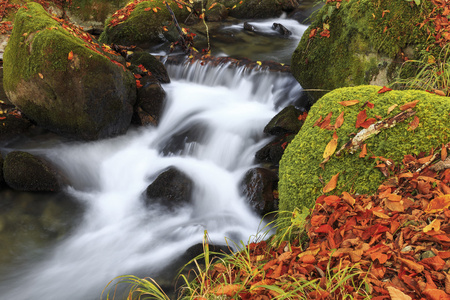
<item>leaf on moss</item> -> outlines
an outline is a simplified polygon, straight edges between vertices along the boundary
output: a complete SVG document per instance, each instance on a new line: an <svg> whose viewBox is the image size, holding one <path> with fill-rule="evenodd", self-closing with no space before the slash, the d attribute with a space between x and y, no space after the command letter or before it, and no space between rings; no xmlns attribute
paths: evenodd
<svg viewBox="0 0 450 300"><path fill-rule="evenodd" d="M447 147L444 145L442 145L441 152L441 159L442 161L446 160L447 156Z"/></svg>
<svg viewBox="0 0 450 300"><path fill-rule="evenodd" d="M350 106L358 104L361 101L354 99L356 100L349 100L340 102L338 103L344 106Z"/></svg>
<svg viewBox="0 0 450 300"><path fill-rule="evenodd" d="M336 188L338 179L340 172L336 174L335 174L325 186L322 191L325 193L329 192L335 189Z"/></svg>
<svg viewBox="0 0 450 300"><path fill-rule="evenodd" d="M73 58L73 54L74 56L73 51L70 51L68 55L68 60L72 60Z"/></svg>
<svg viewBox="0 0 450 300"><path fill-rule="evenodd" d="M384 87L382 88L378 91L378 94L384 93L390 91L392 91L392 89L386 87L386 86L382 86Z"/></svg>
<svg viewBox="0 0 450 300"><path fill-rule="evenodd" d="M416 116L415 115L412 121L411 121L407 130L410 131L411 131L417 128L419 124L419 118Z"/></svg>
<svg viewBox="0 0 450 300"><path fill-rule="evenodd" d="M335 122L334 128L337 129L341 127L344 121L344 112L343 110L337 118Z"/></svg>
<svg viewBox="0 0 450 300"><path fill-rule="evenodd" d="M365 108L364 110L359 112L357 116L357 118L355 126L357 128L361 127L361 124L363 124L367 117L367 114Z"/></svg>
<svg viewBox="0 0 450 300"><path fill-rule="evenodd" d="M333 155L337 147L338 137L335 130L335 133L334 131L333 136L329 143L327 145L323 154L323 158L325 158L329 157Z"/></svg>
<svg viewBox="0 0 450 300"><path fill-rule="evenodd" d="M331 119L333 112L329 112L327 116L324 119L319 125L321 129L327 129L330 124Z"/></svg>
<svg viewBox="0 0 450 300"><path fill-rule="evenodd" d="M406 110L410 108L414 108L417 104L420 101L418 100L414 100L414 101L406 103L406 104L400 106L399 109L402 111Z"/></svg>
<svg viewBox="0 0 450 300"><path fill-rule="evenodd" d="M390 106L387 111L387 115L389 115L397 106L398 108L398 104L393 104L395 105Z"/></svg>
<svg viewBox="0 0 450 300"><path fill-rule="evenodd" d="M364 158L367 154L367 144L363 144L362 149L359 155L360 158Z"/></svg>

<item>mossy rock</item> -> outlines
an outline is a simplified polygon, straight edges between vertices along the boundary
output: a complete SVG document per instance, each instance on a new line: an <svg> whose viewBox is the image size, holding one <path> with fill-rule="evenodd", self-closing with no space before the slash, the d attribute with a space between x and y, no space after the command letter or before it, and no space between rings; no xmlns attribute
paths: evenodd
<svg viewBox="0 0 450 300"><path fill-rule="evenodd" d="M244 1L234 0L231 1L227 0L222 0L217 2L224 4L229 10L229 15L236 18L243 19L261 19L278 17L284 12L288 12L292 11L299 6L299 1L295 0L242 0Z"/></svg>
<svg viewBox="0 0 450 300"><path fill-rule="evenodd" d="M164 2L168 3L175 15L179 23L183 23L190 14L186 6L179 4L174 1L152 0L142 2L138 4L130 3L122 9L118 11L110 18L106 20L104 31L100 37L100 41L107 44L134 45L139 47L146 48L164 43L168 41L173 42L179 40L179 34L172 19L172 17L165 5Z"/></svg>
<svg viewBox="0 0 450 300"><path fill-rule="evenodd" d="M145 67L149 71L150 71L152 75L156 77L160 83L170 83L170 79L166 69L163 63L159 61L159 60L149 53L144 51L137 51L132 54L130 61L132 65L137 66L141 65Z"/></svg>
<svg viewBox="0 0 450 300"><path fill-rule="evenodd" d="M4 161L3 168L4 179L8 186L16 190L33 192L56 191L60 191L65 181L65 180L61 174L48 162L29 153L20 151L14 151L7 154Z"/></svg>
<svg viewBox="0 0 450 300"><path fill-rule="evenodd" d="M317 89L332 90L339 87L354 86L365 84L386 85L394 79L405 57L405 49L409 48L410 52L407 58L412 59L425 47L428 35L425 26L421 28L417 24L422 22L431 3L424 2L420 7L405 0L351 0L347 1L328 3L318 11L313 22L305 32L299 44L292 57L291 66L293 75L305 89ZM330 30L327 38L325 29ZM337 3L341 6L336 8Z"/></svg>
<svg viewBox="0 0 450 300"><path fill-rule="evenodd" d="M15 105L28 117L44 128L63 135L83 139L95 139L109 137L126 132L131 120L136 94L136 85L134 75L119 63L122 57L107 53L86 34L82 36L69 26L54 19L38 3L28 3L26 8L20 9L17 13L12 34L4 54L4 89L10 101Z"/></svg>
<svg viewBox="0 0 450 300"><path fill-rule="evenodd" d="M317 101L312 107L302 128L287 148L280 162L280 171L279 194L281 211L291 211L296 207L312 207L318 196L322 195L323 188L333 175L339 174L337 186L331 193L339 195L343 190L351 193L368 194L373 193L385 179L381 171L375 168L376 161L373 157L382 157L392 160L397 163L401 161L406 154L417 154L435 149L448 142L450 137L450 98L415 90L407 91L393 91L377 94L381 87L375 86L361 86L337 89L329 93ZM418 127L412 131L408 129L413 116L391 128L383 130L377 135L373 136L366 140L368 154L363 158L359 158L359 150L352 154L344 152L340 157L332 155L329 161L325 163L324 170L319 166L324 159L323 154L326 147L333 135L333 130L322 129L317 126L313 126L320 116L325 117L332 111L331 124L334 124L337 117L344 111L344 124L336 130L338 137L338 150L356 133L363 128L356 129L355 125L358 113L362 110L361 105L368 101L374 104L373 109L365 107L367 114L367 118L390 117L400 112L399 107L404 104L416 100L420 100L413 109L420 121ZM359 105L349 106L342 106L339 102L355 99L360 101ZM395 104L399 105L387 116L388 108Z"/></svg>

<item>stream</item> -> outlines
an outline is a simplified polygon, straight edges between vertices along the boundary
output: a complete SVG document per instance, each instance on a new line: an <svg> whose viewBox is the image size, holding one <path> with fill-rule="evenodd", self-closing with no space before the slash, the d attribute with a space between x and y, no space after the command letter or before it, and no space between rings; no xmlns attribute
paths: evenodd
<svg viewBox="0 0 450 300"><path fill-rule="evenodd" d="M195 63L191 65L167 65L172 82L163 86L167 94L167 104L159 127L132 128L125 136L94 142L80 142L61 140L52 135L21 139L0 145L2 155L14 150L21 150L45 157L61 168L69 179L70 185L63 193L55 194L39 193L35 194L14 192L6 190L0 192L0 298L20 300L36 299L41 300L63 299L76 300L99 299L103 288L116 276L129 274L172 278L175 270L170 270L170 265L190 247L202 242L205 230L213 244L225 245L227 240L248 243L264 226L261 217L252 212L239 192L238 186L245 172L255 166L254 154L271 140L263 134L263 128L276 113L299 98L301 87L290 74L221 66L214 67ZM193 202L169 209L155 202L148 207L144 204L143 195L147 187L158 175L173 165L194 180ZM269 39L283 39L283 46L263 56L260 51L253 56L251 47L231 45L229 49L220 49L221 55L236 55L237 49L251 59L266 59L286 61L287 53L292 53L306 27L292 20L276 19L295 34L287 38L273 36ZM267 30L274 20L254 22L255 27ZM267 35L261 35L262 43L266 44ZM233 27L224 30L243 31Z"/></svg>

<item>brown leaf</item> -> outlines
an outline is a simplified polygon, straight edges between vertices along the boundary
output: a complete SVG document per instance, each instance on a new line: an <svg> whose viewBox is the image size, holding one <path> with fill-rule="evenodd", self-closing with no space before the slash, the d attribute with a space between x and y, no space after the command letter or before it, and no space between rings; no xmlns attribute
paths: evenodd
<svg viewBox="0 0 450 300"><path fill-rule="evenodd" d="M356 201L349 193L344 191L342 194L342 199L346 202L352 206L354 205Z"/></svg>
<svg viewBox="0 0 450 300"><path fill-rule="evenodd" d="M338 103L344 106L350 106L358 104L361 101L357 100L349 100L340 102Z"/></svg>
<svg viewBox="0 0 450 300"><path fill-rule="evenodd" d="M382 87L378 92L379 94L384 93L390 91L392 91L392 89L388 88L384 86L383 85L383 89Z"/></svg>
<svg viewBox="0 0 450 300"><path fill-rule="evenodd" d="M370 125L374 124L377 120L374 118L370 118L366 120L362 123L361 124L360 126L367 129Z"/></svg>
<svg viewBox="0 0 450 300"><path fill-rule="evenodd" d="M341 127L344 121L344 112L343 110L337 118L335 122L334 128L337 129Z"/></svg>
<svg viewBox="0 0 450 300"><path fill-rule="evenodd" d="M406 104L400 106L399 109L402 111L406 110L410 108L414 108L417 104L420 101L418 100L414 100L414 101L406 103Z"/></svg>
<svg viewBox="0 0 450 300"><path fill-rule="evenodd" d="M414 117L410 124L409 125L408 129L406 130L411 131L417 128L419 124L419 118L416 116L414 116Z"/></svg>
<svg viewBox="0 0 450 300"><path fill-rule="evenodd" d="M438 289L425 289L423 292L424 295L428 297L425 299L432 300L446 300L450 299L450 295L443 291Z"/></svg>
<svg viewBox="0 0 450 300"><path fill-rule="evenodd" d="M443 259L438 256L433 256L435 257L424 258L426 259L421 260L421 264L424 264L436 271L441 271L444 267L446 263Z"/></svg>
<svg viewBox="0 0 450 300"><path fill-rule="evenodd" d="M413 261L408 259L403 259L405 258L398 257L398 260L402 262L404 264L411 270L415 272L419 273L423 272L424 268L424 266Z"/></svg>
<svg viewBox="0 0 450 300"><path fill-rule="evenodd" d="M412 298L404 293L398 289L392 286L388 286L387 289L391 298L391 300L412 300Z"/></svg>
<svg viewBox="0 0 450 300"><path fill-rule="evenodd" d="M318 118L315 123L314 123L312 127L319 126L320 126L320 125L322 121L322 116L319 116L319 120Z"/></svg>
<svg viewBox="0 0 450 300"><path fill-rule="evenodd" d="M325 129L329 126L333 112L330 112L324 119L320 125L319 125L321 129Z"/></svg>
<svg viewBox="0 0 450 300"><path fill-rule="evenodd" d="M222 295L226 295L230 297L234 296L241 288L241 285L237 284L229 284L227 285L221 285L217 286L214 291L215 295L219 296Z"/></svg>
<svg viewBox="0 0 450 300"><path fill-rule="evenodd" d="M393 104L395 105L390 106L387 111L387 115L389 115L397 106L398 108L398 104Z"/></svg>
<svg viewBox="0 0 450 300"><path fill-rule="evenodd" d="M435 89L433 92L437 95L442 96L446 96L445 92L444 91ZM450 34L448 33L447 32L449 38L450 40Z"/></svg>
<svg viewBox="0 0 450 300"><path fill-rule="evenodd" d="M332 176L332 177L328 183L327 183L323 189L323 193L326 193L331 191L335 189L337 184L339 174L340 174L340 172Z"/></svg>
<svg viewBox="0 0 450 300"><path fill-rule="evenodd" d="M444 145L442 145L441 154L441 159L442 161L446 160L447 156L447 147Z"/></svg>
<svg viewBox="0 0 450 300"><path fill-rule="evenodd" d="M429 203L426 209L425 210L426 213L434 213L442 211L446 208L450 207L450 194L446 195L445 195L435 198L429 202Z"/></svg>
<svg viewBox="0 0 450 300"><path fill-rule="evenodd" d="M360 158L364 158L367 154L367 144L363 144L362 149L359 155Z"/></svg>
<svg viewBox="0 0 450 300"><path fill-rule="evenodd" d="M367 116L366 110L364 108L364 110L359 112L357 116L357 118L355 126L357 128L361 127L361 124L366 120Z"/></svg>

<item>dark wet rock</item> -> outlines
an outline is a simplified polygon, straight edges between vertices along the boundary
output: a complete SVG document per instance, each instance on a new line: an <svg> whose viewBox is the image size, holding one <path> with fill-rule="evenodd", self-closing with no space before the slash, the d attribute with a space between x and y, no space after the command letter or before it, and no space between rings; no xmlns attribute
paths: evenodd
<svg viewBox="0 0 450 300"><path fill-rule="evenodd" d="M189 126L189 128L182 130L178 133L174 133L172 136L162 143L161 148L161 153L165 155L177 154L177 155L181 154L185 150L189 151L189 143L202 143L204 135L207 129L203 123L199 123L197 124L193 124ZM183 154L189 154L188 152Z"/></svg>
<svg viewBox="0 0 450 300"><path fill-rule="evenodd" d="M298 118L303 112L299 109L298 109L291 105L286 107L281 111L268 123L264 129L264 133L273 135L277 135L289 133L297 133L300 129L304 122L299 120Z"/></svg>
<svg viewBox="0 0 450 300"><path fill-rule="evenodd" d="M14 151L7 154L4 160L3 169L4 179L8 186L16 190L23 191L37 192L50 191L59 191L64 186L65 180L62 174L52 165L49 162L42 158L37 157L29 153L20 151Z"/></svg>
<svg viewBox="0 0 450 300"><path fill-rule="evenodd" d="M158 80L153 76L146 76L140 79L142 87L138 88L137 99L132 120L132 123L144 126L149 125L158 126L165 104L166 100L166 94L164 90Z"/></svg>
<svg viewBox="0 0 450 300"><path fill-rule="evenodd" d="M278 166L281 159L287 146L294 138L296 134L288 134L276 137L274 140L266 145L258 151L256 152L255 157L258 163L269 163L274 166Z"/></svg>
<svg viewBox="0 0 450 300"><path fill-rule="evenodd" d="M218 1L226 5L229 9L229 15L236 18L243 19L262 19L269 18L278 17L284 12L290 12L297 8L299 4L300 0L248 0L244 1L234 0L222 0Z"/></svg>
<svg viewBox="0 0 450 300"><path fill-rule="evenodd" d="M130 56L130 61L132 65L137 66L141 65L151 73L159 82L164 83L170 83L170 79L165 67L159 60L149 53L144 51L136 51Z"/></svg>
<svg viewBox="0 0 450 300"><path fill-rule="evenodd" d="M9 99L24 114L38 125L63 136L91 140L110 137L125 133L129 126L133 112L133 107L136 97L136 83L133 74L120 63L125 62L121 56L105 52L101 46L87 41L90 37L74 27L73 31L79 33L77 37L63 27L58 20L54 19L37 3L29 2L27 8L22 8L16 13L15 25L4 54L4 88Z"/></svg>
<svg viewBox="0 0 450 300"><path fill-rule="evenodd" d="M219 22L225 20L228 16L228 11L225 5L215 2L216 4L210 9L208 8L205 14L206 20L209 22Z"/></svg>
<svg viewBox="0 0 450 300"><path fill-rule="evenodd" d="M169 207L170 208L177 205L190 202L192 198L193 182L186 174L174 167L170 167L158 176L153 183L148 186L146 193L147 198L145 200L146 204L149 205L156 202Z"/></svg>
<svg viewBox="0 0 450 300"><path fill-rule="evenodd" d="M289 30L283 25L279 23L273 23L272 28L274 30L278 32L282 35L284 36L288 36L292 35L292 32Z"/></svg>
<svg viewBox="0 0 450 300"><path fill-rule="evenodd" d="M0 152L0 188L2 188L5 184L3 173L3 168L4 160Z"/></svg>
<svg viewBox="0 0 450 300"><path fill-rule="evenodd" d="M256 30L256 28L251 24L247 22L244 22L243 29L244 27L244 30L252 32L255 32Z"/></svg>
<svg viewBox="0 0 450 300"><path fill-rule="evenodd" d="M189 261L204 253L204 247L202 243L198 243L188 248L182 256L181 259L188 262ZM209 244L208 247L209 247L209 251L212 252L223 254L227 254L231 253L231 251L228 246L224 245L219 245ZM203 260L199 260L199 263L203 263Z"/></svg>
<svg viewBox="0 0 450 300"><path fill-rule="evenodd" d="M1 104L0 102L0 141L4 141L9 140L16 137L21 134L28 131L33 125L30 120L23 116L21 112L11 105Z"/></svg>
<svg viewBox="0 0 450 300"><path fill-rule="evenodd" d="M277 190L278 178L276 172L263 168L255 168L248 171L245 175L240 185L241 189L241 193L245 196L250 205L255 212L263 216L278 209L278 204L273 194L274 190Z"/></svg>

